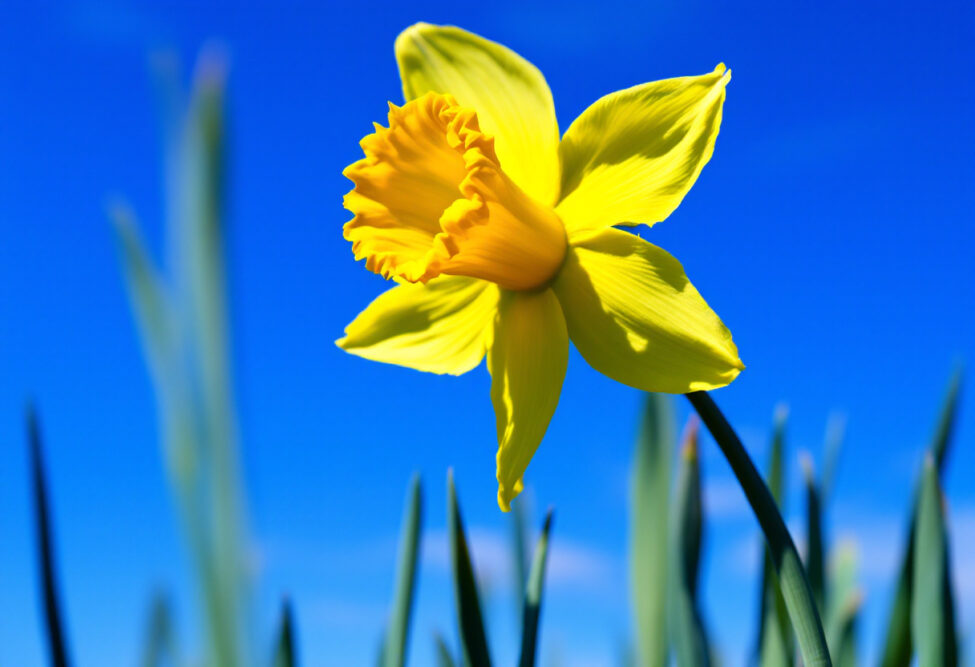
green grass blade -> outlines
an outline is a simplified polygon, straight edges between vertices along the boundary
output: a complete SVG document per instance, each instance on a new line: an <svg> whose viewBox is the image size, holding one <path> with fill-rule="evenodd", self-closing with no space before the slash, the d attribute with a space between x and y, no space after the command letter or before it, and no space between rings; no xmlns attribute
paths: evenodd
<svg viewBox="0 0 975 667"><path fill-rule="evenodd" d="M693 392L687 396L716 441L735 474L765 535L789 617L798 640L800 652L806 667L830 666L831 662L819 614L797 550L773 498L736 434L707 392Z"/></svg>
<svg viewBox="0 0 975 667"><path fill-rule="evenodd" d="M454 584L455 597L462 650L466 664L470 667L489 667L491 664L477 587L462 518L456 495L453 474L451 470L448 474L448 536Z"/></svg>
<svg viewBox="0 0 975 667"><path fill-rule="evenodd" d="M916 647L919 665L925 666L954 667L957 663L957 650L955 634L953 601L950 594L947 533L938 473L932 456L925 463L916 523L911 620L913 641Z"/></svg>
<svg viewBox="0 0 975 667"><path fill-rule="evenodd" d="M671 552L669 560L671 571L670 577L669 618L670 638L678 667L710 667L711 659L710 650L697 598L697 592L703 520L702 511L700 467L697 444L698 421L694 420L688 423L675 487L671 521Z"/></svg>
<svg viewBox="0 0 975 667"><path fill-rule="evenodd" d="M527 525L524 495L522 495L511 502L511 510L510 514L512 535L511 544L512 549L513 579L515 593L514 597L517 611L520 616L523 610L525 588L527 584L529 563Z"/></svg>
<svg viewBox="0 0 975 667"><path fill-rule="evenodd" d="M764 667L776 667L789 665L793 663L792 635L784 600L770 550L766 546L761 580L757 650L760 664ZM768 477L768 488L780 512L784 512L785 488L785 443L787 419L787 409L783 406L779 406L776 411L770 450Z"/></svg>
<svg viewBox="0 0 975 667"><path fill-rule="evenodd" d="M880 667L909 667L913 653L911 627L911 598L913 586L913 573L915 566L915 526L918 509L919 493L922 483L919 478L910 511L907 535L895 591L889 614L880 663ZM960 367L952 374L941 411L928 451L939 474L943 469L950 445L957 417L957 411L962 381L962 371Z"/></svg>
<svg viewBox="0 0 975 667"><path fill-rule="evenodd" d="M833 662L836 667L855 667L857 663L856 632L857 619L862 603L862 594L857 590L850 590L844 602L838 605L836 613L831 616L827 629L827 637Z"/></svg>
<svg viewBox="0 0 975 667"><path fill-rule="evenodd" d="M297 664L295 647L293 611L290 602L286 597L282 604L277 640L275 644L274 659L273 663L274 667L293 667Z"/></svg>
<svg viewBox="0 0 975 667"><path fill-rule="evenodd" d="M554 513L550 509L546 516L533 558L527 585L525 589L521 652L519 663L520 667L533 667L536 661L538 628L548 553L549 537Z"/></svg>
<svg viewBox="0 0 975 667"><path fill-rule="evenodd" d="M836 413L829 416L827 423L824 446L823 470L820 485L820 501L825 506L832 494L840 459L842 455L846 429L846 419L844 415Z"/></svg>
<svg viewBox="0 0 975 667"><path fill-rule="evenodd" d="M825 575L825 561L823 545L821 498L820 490L816 482L812 461L808 453L801 457L805 487L806 507L807 548L806 568L812 590L821 614L825 614L826 604Z"/></svg>
<svg viewBox="0 0 975 667"><path fill-rule="evenodd" d="M667 606L667 575L668 513L670 486L671 449L676 441L674 407L670 397L649 393L636 446L631 485L630 567L632 599L638 653L642 667L664 667L667 661L668 647L666 610Z"/></svg>
<svg viewBox="0 0 975 667"><path fill-rule="evenodd" d="M403 517L393 607L383 646L383 664L387 667L403 667L406 662L410 621L413 603L420 541L422 506L422 488L419 475L414 475L410 485L407 506Z"/></svg>
<svg viewBox="0 0 975 667"><path fill-rule="evenodd" d="M157 593L153 598L150 608L141 663L142 667L160 667L177 664L177 656L171 610L167 597L161 593Z"/></svg>
<svg viewBox="0 0 975 667"><path fill-rule="evenodd" d="M435 633L434 636L435 647L438 667L455 667L455 662L443 638L439 633Z"/></svg>
<svg viewBox="0 0 975 667"><path fill-rule="evenodd" d="M53 667L66 667L71 664L67 647L57 579L47 483L43 458L43 446L38 418L33 407L28 405L27 414L27 425L35 515L35 523L45 622L50 660Z"/></svg>

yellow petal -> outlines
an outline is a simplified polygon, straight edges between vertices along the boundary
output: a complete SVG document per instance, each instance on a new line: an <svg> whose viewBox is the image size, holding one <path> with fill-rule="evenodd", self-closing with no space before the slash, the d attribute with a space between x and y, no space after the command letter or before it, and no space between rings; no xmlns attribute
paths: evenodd
<svg viewBox="0 0 975 667"><path fill-rule="evenodd" d="M629 233L614 229L607 229L589 236L570 249L567 260L553 286L562 306L571 339L584 358L597 370L620 382L646 391L676 393L713 389L729 384L743 368L730 333L688 280L679 262L663 250Z"/></svg>
<svg viewBox="0 0 975 667"><path fill-rule="evenodd" d="M490 343L498 299L498 288L484 281L457 277L442 277L425 284L405 284L392 288L375 299L345 330L346 336L335 343L347 352L372 360L400 365L424 371L457 375L467 372L478 365Z"/></svg>
<svg viewBox="0 0 975 667"><path fill-rule="evenodd" d="M679 204L711 157L720 124L726 84L731 77L720 64L711 74L656 81L613 93L600 99L580 115L568 129L559 148L562 165L561 200L557 209L572 238L585 231L623 224L653 224L666 218Z"/></svg>
<svg viewBox="0 0 975 667"><path fill-rule="evenodd" d="M488 355L488 367L492 377L491 396L495 411L499 446L497 457L498 502L503 511L510 510L510 501L520 493L524 471L541 441L557 405L566 370L568 354L568 336L565 322L558 300L550 289L539 292L506 292L502 298L495 325L494 340Z"/></svg>
<svg viewBox="0 0 975 667"><path fill-rule="evenodd" d="M542 204L554 206L559 190L558 129L551 93L543 76L532 64L506 47L455 27L419 23L403 31L396 40L395 49L406 100L416 99L429 91L453 95L462 106L471 108L477 113L483 131L494 136L497 153L502 167L522 189Z"/></svg>

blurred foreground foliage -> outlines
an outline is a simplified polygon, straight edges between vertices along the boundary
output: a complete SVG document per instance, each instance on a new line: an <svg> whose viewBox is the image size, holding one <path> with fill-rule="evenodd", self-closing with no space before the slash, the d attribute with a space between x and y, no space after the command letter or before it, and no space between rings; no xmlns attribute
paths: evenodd
<svg viewBox="0 0 975 667"><path fill-rule="evenodd" d="M218 50L202 55L190 93L183 92L174 63L159 62L166 133L167 214L166 263L158 264L143 245L133 214L122 204L112 208L125 278L157 392L165 463L197 579L204 645L184 655L178 645L168 599L160 593L150 603L141 666L183 665L292 667L298 664L295 616L289 601L283 600L278 626L268 646L260 646L252 624L247 528L231 386L224 258L223 184L224 66ZM710 640L699 588L705 521L697 420L692 418L678 439L673 400L654 394L647 399L632 466L629 551L635 651L625 646L620 660L623 667L709 667L722 663L720 653ZM774 667L800 664L803 638L814 645L824 634L829 653L820 664L859 665L859 617L863 596L856 584L856 554L828 544L828 512L843 435L838 421L828 428L821 473L817 475L810 455L802 459L805 508L804 562L789 564L793 541L766 528L770 517L780 524L786 489L786 412L776 412L765 484L739 476L769 544L759 583L755 644L748 664ZM911 502L893 602L878 653L881 667L908 667L916 657L921 667L956 666L960 653L953 595L946 505L940 483L955 422L961 381L960 370L953 377ZM448 474L447 527L455 602L454 616L459 646L451 647L439 633L432 638L438 666L486 667L492 664L479 590L453 476ZM49 659L55 667L72 665L56 570L50 502L44 471L40 422L32 406L27 415L40 579ZM379 667L406 666L422 535L423 495L421 480L414 476L407 491L391 606L377 656ZM546 568L554 514L548 511L531 553L523 503L513 505L511 545L521 629L519 667L536 665ZM713 433L716 406L691 399ZM808 615L796 601L808 591L817 610ZM719 433L715 433L728 460L734 459Z"/></svg>

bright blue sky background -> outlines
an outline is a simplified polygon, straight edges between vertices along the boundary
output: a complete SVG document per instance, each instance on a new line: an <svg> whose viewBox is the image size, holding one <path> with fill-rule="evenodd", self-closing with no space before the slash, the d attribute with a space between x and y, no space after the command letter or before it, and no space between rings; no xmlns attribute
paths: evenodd
<svg viewBox="0 0 975 667"><path fill-rule="evenodd" d="M159 115L146 63L151 50L172 46L189 63L207 37L220 37L230 50L230 256L238 400L256 553L260 564L260 621L269 630L279 594L293 594L306 664L366 664L373 659L388 600L403 494L411 471L422 471L427 488L427 540L413 640L415 664L428 664L433 630L454 634L444 538L444 475L454 465L479 567L500 591L487 602L498 665L513 661L513 604L505 595L507 520L495 506L494 425L484 367L460 379L431 376L348 357L331 344L345 325L384 285L355 262L341 236L343 167L359 155L357 141L401 94L391 46L398 31L418 20L455 23L508 45L541 67L553 91L561 128L601 95L642 81L705 72L724 61L734 70L715 156L679 210L644 236L672 252L732 331L748 370L716 397L761 463L776 402L791 405L789 459L796 491L800 448L818 455L827 417L835 409L849 415L848 443L831 512L830 535L858 541L868 613L863 642L876 647L914 475L954 360L975 360L975 51L975 10L970 2L761 4L649 3L641 10L604 0L523 6L519 3L320 3L255 6L119 3L4 3L0 22L0 664L41 665L22 417L25 397L36 396L44 419L62 575L73 644L80 665L124 665L136 660L148 594L157 585L175 590L184 635L194 622L185 561L158 453L155 404L127 303L104 207L107 197L122 192L140 214L152 240L159 240L162 207ZM557 507L549 591L543 618L543 654L569 665L611 665L629 631L625 560L627 475L641 396L593 372L573 352L559 410L526 478L536 508ZM708 439L704 464L709 515L706 572L709 621L730 664L739 664L753 640L758 534L726 465ZM964 630L975 631L975 450L975 392L968 392L947 478ZM794 492L787 514L798 517L803 506Z"/></svg>

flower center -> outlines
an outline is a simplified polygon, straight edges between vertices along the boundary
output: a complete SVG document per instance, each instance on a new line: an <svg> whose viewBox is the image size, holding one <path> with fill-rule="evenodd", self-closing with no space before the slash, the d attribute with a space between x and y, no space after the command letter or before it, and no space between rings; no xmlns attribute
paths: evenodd
<svg viewBox="0 0 975 667"><path fill-rule="evenodd" d="M460 107L451 96L429 93L399 108L390 103L389 128L379 127L360 142L366 157L347 167L343 174L356 183L343 202L355 217L344 226L344 237L352 243L356 259L366 258L366 268L387 277L422 283L442 274L461 275L488 280L510 290L531 290L550 282L565 257L567 245L564 227L552 207L541 205L520 189L503 171L494 150L494 139L480 130L475 111Z"/></svg>

